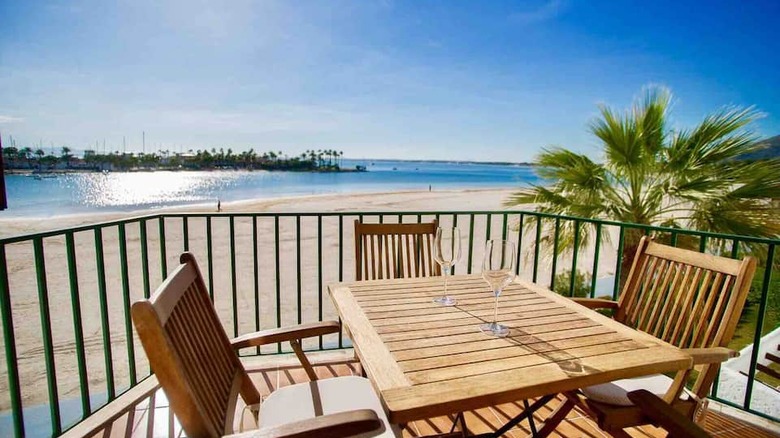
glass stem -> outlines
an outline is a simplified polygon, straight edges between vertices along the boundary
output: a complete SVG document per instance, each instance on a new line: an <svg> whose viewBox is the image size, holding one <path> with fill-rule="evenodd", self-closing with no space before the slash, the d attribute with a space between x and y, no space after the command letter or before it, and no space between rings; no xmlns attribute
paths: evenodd
<svg viewBox="0 0 780 438"><path fill-rule="evenodd" d="M497 323L497 308L498 298L500 294L500 290L498 291L494 291L495 299L494 314L493 325L495 326Z"/></svg>
<svg viewBox="0 0 780 438"><path fill-rule="evenodd" d="M444 278L444 296L447 297L448 297L448 278L447 269L445 269L442 271Z"/></svg>

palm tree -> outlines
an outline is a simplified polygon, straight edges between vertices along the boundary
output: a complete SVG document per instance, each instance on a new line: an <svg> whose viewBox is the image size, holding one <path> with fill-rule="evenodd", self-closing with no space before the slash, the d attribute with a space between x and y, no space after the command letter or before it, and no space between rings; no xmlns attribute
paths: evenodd
<svg viewBox="0 0 780 438"><path fill-rule="evenodd" d="M622 115L605 106L600 107L600 118L591 123L590 130L598 138L604 155L601 161L595 161L585 155L556 147L545 149L536 160L539 175L548 183L520 190L504 202L506 206L536 204L539 211L553 214L614 220L622 222L694 229L731 234L773 237L780 235L780 215L771 200L780 198L780 159L757 161L743 160L742 156L761 148L748 126L760 115L751 108L724 108L706 117L699 125L689 129L671 130L668 116L672 93L662 87L649 87L635 103L631 110ZM559 232L559 250L571 248L575 231L573 221L561 221ZM634 248L641 234L638 229L626 229L624 266L633 258ZM592 227L581 224L580 237L586 243ZM545 239L550 241L552 227L545 229Z"/></svg>
<svg viewBox="0 0 780 438"><path fill-rule="evenodd" d="M25 161L26 161L28 168L32 166L30 163L33 153L32 149L29 147L22 147L19 152Z"/></svg>
<svg viewBox="0 0 780 438"><path fill-rule="evenodd" d="M61 149L61 155L62 159L66 164L66 168L70 168L70 160L72 157L71 150L68 146L63 146Z"/></svg>

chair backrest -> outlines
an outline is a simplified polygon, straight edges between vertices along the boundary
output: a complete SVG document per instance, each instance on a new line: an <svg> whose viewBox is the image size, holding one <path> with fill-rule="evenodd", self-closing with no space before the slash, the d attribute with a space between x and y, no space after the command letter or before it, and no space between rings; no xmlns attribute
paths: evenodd
<svg viewBox="0 0 780 438"><path fill-rule="evenodd" d="M433 247L438 221L419 224L365 224L356 219L355 224L355 244L356 280L388 279L433 276L441 275L440 267L433 259Z"/></svg>
<svg viewBox="0 0 780 438"><path fill-rule="evenodd" d="M260 396L247 374L237 355L234 351L211 302L197 263L191 254L185 253L180 257L181 263L168 277L149 300L144 300L134 303L132 307L133 321L152 368L185 432L191 437L216 437L232 433L237 397L239 393L247 404L260 403Z"/></svg>
<svg viewBox="0 0 780 438"><path fill-rule="evenodd" d="M663 245L655 242L645 236L641 239L614 318L624 324L650 334L680 348L726 347L732 337L744 305L756 267L756 258L748 256L741 261ZM692 390L698 395L705 396L717 372L717 365L703 367Z"/></svg>

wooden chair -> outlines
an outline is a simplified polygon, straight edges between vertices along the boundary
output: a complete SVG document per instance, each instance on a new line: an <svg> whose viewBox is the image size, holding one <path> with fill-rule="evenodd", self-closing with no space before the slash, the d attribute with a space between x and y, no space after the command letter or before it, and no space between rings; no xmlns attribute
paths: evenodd
<svg viewBox="0 0 780 438"><path fill-rule="evenodd" d="M667 438L711 438L711 435L702 428L657 396L646 390L639 390L628 393L628 397L635 405L643 410L644 414L652 420L654 424L668 431Z"/></svg>
<svg viewBox="0 0 780 438"><path fill-rule="evenodd" d="M780 365L780 344L776 348L777 352L773 352L767 351L765 357L766 364L759 362L756 365L756 369L776 379L780 379L780 372L773 368L771 368L771 364ZM780 389L780 387L776 388L772 388L776 390Z"/></svg>
<svg viewBox="0 0 780 438"><path fill-rule="evenodd" d="M734 333L756 268L756 258L748 257L740 261L662 245L643 237L640 242L623 291L618 302L600 299L573 299L578 303L593 309L612 309L614 319L626 325L653 335L684 350L692 356L697 374L691 390L685 390L685 385L691 370L679 371L673 379L661 374L641 378L629 379L583 388L576 392L566 393L565 401L549 416L540 432L541 437L549 434L574 406L578 405L597 419L600 427L616 437L628 437L623 428L646 424L648 420L643 411L628 398L627 393L634 390L645 389L660 397L688 418L695 419L703 412L706 397L714 380L720 363L738 354L726 348Z"/></svg>
<svg viewBox="0 0 780 438"><path fill-rule="evenodd" d="M217 437L239 431L247 424L261 427L254 436L272 437L347 436L371 431L373 436L396 436L399 430L389 424L385 413L368 380L357 376L339 377L319 380L302 350L300 339L339 332L339 325L336 321L307 324L252 333L230 340L221 325L194 257L187 252L181 255L181 263L149 299L134 303L132 307L133 321L152 368L186 434L191 437ZM253 384L237 354L238 349L276 343L289 342L311 381L277 389L260 404L261 396Z"/></svg>
<svg viewBox="0 0 780 438"><path fill-rule="evenodd" d="M430 223L416 224L365 224L355 219L355 242L356 280L388 279L433 276L441 275L440 267L432 258L433 243L438 225L436 220Z"/></svg>

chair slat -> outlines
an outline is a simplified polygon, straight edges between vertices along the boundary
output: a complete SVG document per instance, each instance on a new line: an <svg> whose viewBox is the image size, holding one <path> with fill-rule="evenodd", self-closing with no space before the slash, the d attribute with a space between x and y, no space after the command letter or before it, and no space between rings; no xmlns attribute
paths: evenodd
<svg viewBox="0 0 780 438"><path fill-rule="evenodd" d="M702 294L703 307L701 311L698 323L692 332L692 337L690 343L691 348L696 347L698 342L703 338L707 328L707 325L712 322L712 311L721 292L721 286L725 278L723 274L719 272L715 273L715 274L711 284Z"/></svg>
<svg viewBox="0 0 780 438"><path fill-rule="evenodd" d="M439 223L435 220L431 223L413 224L391 224L363 223L356 219L355 225L356 280L384 279L420 277L438 274L437 266L432 257L433 247L433 239Z"/></svg>
<svg viewBox="0 0 780 438"><path fill-rule="evenodd" d="M650 288L645 292L646 300L637 322L637 327L648 332L648 327L651 323L652 313L658 308L659 304L663 298L663 288L670 278L674 266L671 262L664 260L660 260L659 265Z"/></svg>
<svg viewBox="0 0 780 438"><path fill-rule="evenodd" d="M693 304L690 311L690 316L683 331L678 345L684 348L690 347L695 334L695 329L700 322L703 315L703 309L705 305L708 291L714 279L714 272L707 269L701 282L697 284L693 299Z"/></svg>
<svg viewBox="0 0 780 438"><path fill-rule="evenodd" d="M682 306L685 296L684 292L690 280L692 271L695 269L689 265L685 265L685 272L680 282L674 285L673 294L674 292L674 302L670 306L666 324L660 336L661 339L668 340L672 334L672 330L676 327L675 321L679 321L683 314Z"/></svg>
<svg viewBox="0 0 780 438"><path fill-rule="evenodd" d="M619 321L631 326L632 313L637 309L636 302L638 299L638 292L642 287L642 279L649 280L645 278L645 274L648 270L648 265L652 261L643 254L639 252L636 254L639 265L631 268L637 268L638 271L634 279L628 278L633 281L626 282L626 291L632 291L628 293L621 294L621 303L620 308L616 316Z"/></svg>
<svg viewBox="0 0 780 438"><path fill-rule="evenodd" d="M652 310L648 313L647 320L644 324L646 332L653 332L655 328L658 324L661 316L664 305L669 299L671 295L670 286L674 278L678 275L680 268L678 264L674 262L668 262L666 273L663 280L659 285L659 287Z"/></svg>
<svg viewBox="0 0 780 438"><path fill-rule="evenodd" d="M671 315L669 314L675 310L674 304L679 297L679 295L676 291L680 281L683 277L683 273L689 267L675 262L674 276L668 286L668 292L663 300L663 304L660 309L657 315L654 315L655 323L650 328L649 332L659 338L663 329L664 331L669 325L669 321L671 321Z"/></svg>
<svg viewBox="0 0 780 438"><path fill-rule="evenodd" d="M711 313L711 317L706 331L702 339L702 345L708 345L717 341L716 337L718 330L721 326L721 322L725 317L726 304L730 297L729 291L734 285L735 276L726 276L723 284L717 294L718 298L717 303L714 309Z"/></svg>
<svg viewBox="0 0 780 438"><path fill-rule="evenodd" d="M704 270L698 267L693 267L693 276L689 282L683 286L683 301L680 309L680 313L671 336L665 340L674 345L679 345L678 341L682 336L685 327L688 322L693 316L691 310L695 292Z"/></svg>

